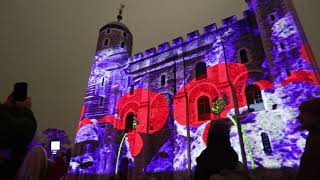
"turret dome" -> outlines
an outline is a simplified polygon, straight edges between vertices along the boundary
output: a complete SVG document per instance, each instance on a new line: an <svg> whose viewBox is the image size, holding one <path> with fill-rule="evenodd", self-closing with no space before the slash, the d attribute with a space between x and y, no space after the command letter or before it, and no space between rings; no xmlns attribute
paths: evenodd
<svg viewBox="0 0 320 180"><path fill-rule="evenodd" d="M132 36L132 35L128 27L123 23L119 21L113 21L115 22L111 22L107 24L100 29L100 33L101 32L106 29L111 28L122 30L126 32Z"/></svg>

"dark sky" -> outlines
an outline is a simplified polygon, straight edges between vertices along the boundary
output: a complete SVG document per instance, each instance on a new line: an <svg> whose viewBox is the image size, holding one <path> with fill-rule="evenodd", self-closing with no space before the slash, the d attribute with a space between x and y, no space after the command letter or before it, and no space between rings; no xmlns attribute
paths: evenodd
<svg viewBox="0 0 320 180"><path fill-rule="evenodd" d="M29 94L32 98L34 111L37 117L39 130L51 127L65 129L72 138L78 123L80 111L95 50L99 28L109 22L115 20L120 3L126 3L123 22L128 25L134 37L133 53L139 52L175 38L186 34L197 29L201 30L203 26L216 22L219 26L222 19L236 14L241 18L242 11L248 9L245 0L130 0L123 1L113 0L31 0L1 0L0 5L0 97L2 102L12 90L13 82L24 81L29 82ZM320 0L294 0L297 11L314 53L318 61L320 54L320 27L319 14Z"/></svg>

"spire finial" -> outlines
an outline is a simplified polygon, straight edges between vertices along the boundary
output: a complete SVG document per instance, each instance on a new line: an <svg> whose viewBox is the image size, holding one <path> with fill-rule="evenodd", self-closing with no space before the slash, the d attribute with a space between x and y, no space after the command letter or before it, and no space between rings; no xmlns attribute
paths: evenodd
<svg viewBox="0 0 320 180"><path fill-rule="evenodd" d="M118 14L117 18L119 22L122 20L122 14L123 10L125 7L125 5L124 4L120 4L119 14Z"/></svg>

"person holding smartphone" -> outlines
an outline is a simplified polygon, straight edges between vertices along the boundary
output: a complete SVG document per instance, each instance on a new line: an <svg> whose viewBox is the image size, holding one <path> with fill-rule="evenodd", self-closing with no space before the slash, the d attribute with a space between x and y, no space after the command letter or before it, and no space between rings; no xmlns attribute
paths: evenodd
<svg viewBox="0 0 320 180"><path fill-rule="evenodd" d="M0 104L0 120L1 124L0 129L0 179L4 180L9 179L13 179L28 149L28 146L31 142L34 137L37 127L37 123L33 113L30 108L31 108L31 99L27 97L27 83L24 82L20 83L15 83L13 91L4 104Z"/></svg>

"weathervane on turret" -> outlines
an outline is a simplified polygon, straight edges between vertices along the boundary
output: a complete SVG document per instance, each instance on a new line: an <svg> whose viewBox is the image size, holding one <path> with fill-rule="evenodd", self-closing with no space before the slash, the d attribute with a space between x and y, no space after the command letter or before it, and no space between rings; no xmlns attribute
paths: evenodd
<svg viewBox="0 0 320 180"><path fill-rule="evenodd" d="M119 13L117 17L118 21L120 22L122 19L122 13L125 6L126 5L122 4L120 6Z"/></svg>

